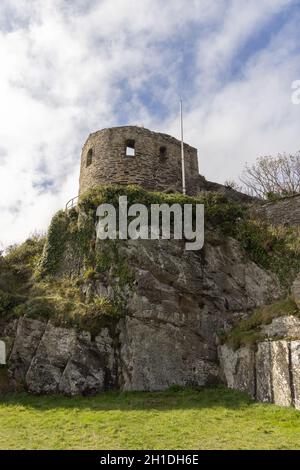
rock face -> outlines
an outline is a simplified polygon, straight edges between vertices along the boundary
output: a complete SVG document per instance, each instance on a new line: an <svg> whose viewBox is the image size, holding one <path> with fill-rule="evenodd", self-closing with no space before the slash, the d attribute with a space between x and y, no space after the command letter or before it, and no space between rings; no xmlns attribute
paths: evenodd
<svg viewBox="0 0 300 470"><path fill-rule="evenodd" d="M46 323L41 321L22 317L14 329L15 334L13 348L8 356L9 374L17 389L24 385L28 391L35 393L62 393L70 395L96 393L114 387L116 379L115 358L112 340L106 328L92 342L90 333L84 332L77 333L75 329L70 329L53 326L50 322ZM4 332L12 331L10 322Z"/></svg>
<svg viewBox="0 0 300 470"><path fill-rule="evenodd" d="M22 386L34 393L62 393L70 395L94 393L114 388L126 390L163 390L174 384L189 386L203 386L221 381L224 374L232 387L250 391L254 395L256 386L251 371L254 366L254 354L249 350L240 351L239 356L224 347L220 358L225 373L220 372L216 339L219 331L230 327L236 320L247 317L256 307L269 303L280 296L281 292L276 278L247 259L236 241L229 238L222 241L222 245L207 241L202 252L189 252L184 250L184 243L171 241L127 241L122 249L136 275L134 291L125 293L127 314L116 321L113 328L100 328L96 335L70 328L63 328L41 320L22 317L7 324L0 330L0 336L7 345L7 358L9 374L16 386ZM113 289L99 280L93 280L86 285L84 291L87 296L94 292L104 297L113 296Z"/></svg>
<svg viewBox="0 0 300 470"><path fill-rule="evenodd" d="M225 346L220 347L220 366L226 380L228 387L249 393L251 396L255 396L255 387L254 364L255 364L254 357L254 352L249 348L242 348L235 352L230 348L225 345Z"/></svg>
<svg viewBox="0 0 300 470"><path fill-rule="evenodd" d="M264 331L268 333L269 341L260 341L257 345L250 347L244 347L234 351L227 345L219 346L219 353L221 366L224 373L225 381L230 388L248 392L251 396L259 401L274 403L281 406L293 406L300 410L300 340L295 337L299 335L300 320L291 316L274 319L271 325L264 327ZM282 334L291 338L290 340L280 340L275 338ZM291 325L295 326L294 330Z"/></svg>
<svg viewBox="0 0 300 470"><path fill-rule="evenodd" d="M244 317L257 305L263 305L269 298L278 296L280 291L277 282L273 283L273 276L265 272L251 262L246 262L236 240L228 239L222 247L207 243L203 253L185 252L182 245L166 241L155 244L147 242L129 242L125 249L126 255L137 271L137 289L128 302L130 315L119 325L122 363L126 365L121 371L123 387L127 389L154 390L166 388L173 384L202 386L219 380L218 362L216 342L217 333L222 329L230 326L233 320Z"/></svg>

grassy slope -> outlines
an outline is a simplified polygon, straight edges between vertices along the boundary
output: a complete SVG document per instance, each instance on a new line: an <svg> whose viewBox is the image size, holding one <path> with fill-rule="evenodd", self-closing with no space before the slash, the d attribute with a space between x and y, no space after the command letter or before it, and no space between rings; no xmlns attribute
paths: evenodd
<svg viewBox="0 0 300 470"><path fill-rule="evenodd" d="M300 413L292 409L284 409L271 405L254 403L245 395L221 388L198 391L170 391L162 393L106 393L93 398L36 397L27 395L15 395L2 399L0 406L0 449L300 449Z"/></svg>

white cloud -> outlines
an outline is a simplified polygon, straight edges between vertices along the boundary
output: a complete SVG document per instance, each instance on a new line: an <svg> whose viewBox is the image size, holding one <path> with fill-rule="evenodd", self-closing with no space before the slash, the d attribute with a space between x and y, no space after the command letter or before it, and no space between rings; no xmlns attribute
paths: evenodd
<svg viewBox="0 0 300 470"><path fill-rule="evenodd" d="M241 28L235 26L231 32L228 24L235 25L238 21L237 11L231 8L231 16L226 17L219 32L212 36L213 45L210 49L207 39L201 44L200 51L207 49L206 61L199 73L198 90L189 104L185 117L185 137L199 149L200 172L209 179L223 183L226 179L233 178L238 179L245 162L253 162L260 155L275 155L279 152L296 152L300 149L299 136L300 106L296 106L291 103L291 84L295 77L300 77L299 51L296 33L299 17L291 18L287 25L274 32L269 43L261 50L255 51L249 60L244 60L241 74L224 81L224 70L230 68L242 42L251 39L253 27L257 28L258 19L262 26L270 19L271 5L274 7L273 14L277 14L280 5L286 6L287 1L271 2L261 2L261 10L256 8L255 18L260 10L261 16L254 21L242 22L243 28L237 36L235 32ZM179 123L170 120L167 124L170 133L176 133ZM247 8L241 15L245 17L249 12ZM266 18L266 6L270 14ZM250 10L254 6L249 2ZM220 39L224 37L224 45Z"/></svg>
<svg viewBox="0 0 300 470"><path fill-rule="evenodd" d="M0 240L5 244L24 239L31 231L45 229L54 211L64 206L65 202L77 193L80 151L89 132L111 125L142 122L148 127L178 135L177 111L179 89L184 87L186 139L199 148L200 168L209 178L222 181L239 173L243 162L254 159L258 154L298 149L297 131L300 107L292 106L290 100L290 83L300 77L296 47L296 20L291 19L286 25L276 30L270 43L244 60L244 67L240 76L230 76L230 70L242 47L276 15L295 2L287 0L238 1L234 0L171 0L92 0L2 0L0 14L0 120L0 197L1 225ZM164 110L164 118L151 114L151 106L141 98L141 91L149 92ZM180 43L189 39L187 49L193 48L194 62L185 63L186 49ZM187 64L191 70L186 81L182 76Z"/></svg>

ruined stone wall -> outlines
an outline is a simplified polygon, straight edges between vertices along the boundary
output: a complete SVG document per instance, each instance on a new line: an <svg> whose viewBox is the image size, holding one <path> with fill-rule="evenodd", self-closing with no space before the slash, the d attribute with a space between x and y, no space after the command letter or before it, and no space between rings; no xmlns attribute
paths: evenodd
<svg viewBox="0 0 300 470"><path fill-rule="evenodd" d="M168 135L153 132L144 128L133 126L120 127L105 129L92 134L88 138L82 150L79 193L81 194L91 187L101 184L138 184L148 190L173 190L182 191L181 154L181 145L180 141ZM198 193L198 167L197 150L184 143L185 155L186 181L187 193L192 195ZM134 141L135 149L135 156L126 156L126 144L128 140ZM165 148L165 155L161 155L161 148ZM91 158L91 163L87 165L89 158Z"/></svg>
<svg viewBox="0 0 300 470"><path fill-rule="evenodd" d="M271 224L275 225L300 226L300 195L296 195L284 198L283 198L275 202L270 202L257 206L253 209L254 214L258 215L265 221Z"/></svg>

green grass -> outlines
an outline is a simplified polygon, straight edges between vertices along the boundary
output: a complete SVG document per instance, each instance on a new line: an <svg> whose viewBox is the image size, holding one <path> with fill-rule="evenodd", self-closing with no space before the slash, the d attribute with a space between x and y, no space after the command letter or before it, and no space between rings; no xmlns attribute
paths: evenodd
<svg viewBox="0 0 300 470"><path fill-rule="evenodd" d="M39 397L22 394L6 396L0 401L0 449L300 449L300 413L293 409L280 408L274 405L253 403L246 395L220 387L215 389L171 391L160 393L105 393L96 397Z"/></svg>

